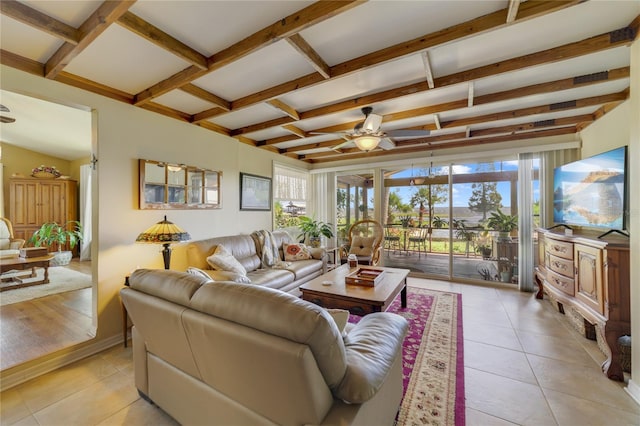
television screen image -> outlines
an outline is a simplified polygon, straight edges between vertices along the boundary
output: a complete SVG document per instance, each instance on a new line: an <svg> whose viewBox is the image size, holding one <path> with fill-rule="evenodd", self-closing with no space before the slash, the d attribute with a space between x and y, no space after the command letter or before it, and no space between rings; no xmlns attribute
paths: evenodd
<svg viewBox="0 0 640 426"><path fill-rule="evenodd" d="M564 165L554 170L554 193L553 197L554 209L554 223L562 224L623 230L625 225L625 211L626 201L625 196L626 146L591 157Z"/></svg>

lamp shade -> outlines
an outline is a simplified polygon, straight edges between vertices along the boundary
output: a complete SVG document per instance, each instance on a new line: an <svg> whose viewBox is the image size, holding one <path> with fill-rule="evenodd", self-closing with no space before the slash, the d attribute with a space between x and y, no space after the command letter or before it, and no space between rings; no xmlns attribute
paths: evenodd
<svg viewBox="0 0 640 426"><path fill-rule="evenodd" d="M356 146L361 150L365 151L369 151L377 147L381 139L381 138L377 136L365 135L366 136L361 136L354 139Z"/></svg>
<svg viewBox="0 0 640 426"><path fill-rule="evenodd" d="M169 243L188 241L191 239L189 234L178 226L167 220L166 215L163 220L150 227L136 238L136 242L145 243Z"/></svg>

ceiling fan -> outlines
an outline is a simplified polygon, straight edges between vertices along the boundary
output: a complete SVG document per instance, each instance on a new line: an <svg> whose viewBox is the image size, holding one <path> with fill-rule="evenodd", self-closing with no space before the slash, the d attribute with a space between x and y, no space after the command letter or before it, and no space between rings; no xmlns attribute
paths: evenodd
<svg viewBox="0 0 640 426"><path fill-rule="evenodd" d="M4 115L0 115L0 122L3 123L12 123L16 121L15 118L12 118ZM5 112L10 112L9 108L8 108L5 106L0 104L0 112L4 113Z"/></svg>
<svg viewBox="0 0 640 426"><path fill-rule="evenodd" d="M332 147L334 151L354 143L360 150L367 152L379 147L386 150L395 148L395 142L389 138L406 137L413 138L426 136L431 133L427 130L419 130L403 129L384 131L380 128L383 119L382 115L374 114L372 107L363 107L361 110L365 117L364 121L357 124L352 131L346 132L336 132L347 141ZM320 135L325 133L316 133Z"/></svg>

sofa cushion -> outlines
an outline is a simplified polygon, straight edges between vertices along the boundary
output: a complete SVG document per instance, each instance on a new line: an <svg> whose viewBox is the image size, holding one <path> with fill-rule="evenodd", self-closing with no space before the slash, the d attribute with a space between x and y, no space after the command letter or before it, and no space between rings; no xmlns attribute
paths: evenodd
<svg viewBox="0 0 640 426"><path fill-rule="evenodd" d="M135 290L161 298L181 305L188 306L192 297L199 288L204 284L211 282L210 278L188 274L182 272L160 269L162 270L137 269L130 275L129 279L130 287Z"/></svg>
<svg viewBox="0 0 640 426"><path fill-rule="evenodd" d="M209 269L203 270L193 267L188 267L186 271L188 273L199 276L211 279L215 281L229 281L248 284L252 282L246 275L242 275L238 273L229 271L213 270Z"/></svg>
<svg viewBox="0 0 640 426"><path fill-rule="evenodd" d="M328 386L332 389L339 385L346 371L346 355L341 333L331 316L321 307L286 293L261 286L214 282L201 287L192 298L190 307L202 312L296 342L307 345L311 350L319 368Z"/></svg>
<svg viewBox="0 0 640 426"><path fill-rule="evenodd" d="M284 260L288 262L292 262L296 261L307 260L313 258L310 252L304 244L298 243L287 243L283 243Z"/></svg>
<svg viewBox="0 0 640 426"><path fill-rule="evenodd" d="M219 244L212 255L207 258L207 262L213 269L225 271L235 272L241 275L246 275L247 272L243 265L232 255L231 251L227 250L226 247L221 244Z"/></svg>
<svg viewBox="0 0 640 426"><path fill-rule="evenodd" d="M347 359L347 368L344 378L334 393L337 397L348 403L364 403L373 397L384 383L389 372L402 349L402 344L408 328L407 320L396 314L384 312L370 314L362 318L346 335L344 339Z"/></svg>
<svg viewBox="0 0 640 426"><path fill-rule="evenodd" d="M292 272L295 276L296 280L310 275L318 271L322 271L323 264L316 260L312 259L310 260L306 260L294 262L290 262L286 268L287 270Z"/></svg>
<svg viewBox="0 0 640 426"><path fill-rule="evenodd" d="M373 253L373 244L375 237L368 237L354 236L351 243L349 254L354 254L357 256L371 256Z"/></svg>
<svg viewBox="0 0 640 426"><path fill-rule="evenodd" d="M253 271L247 274L247 276L251 281L252 284L259 285L275 289L279 289L295 281L295 274L292 272L285 269L279 269L265 268Z"/></svg>

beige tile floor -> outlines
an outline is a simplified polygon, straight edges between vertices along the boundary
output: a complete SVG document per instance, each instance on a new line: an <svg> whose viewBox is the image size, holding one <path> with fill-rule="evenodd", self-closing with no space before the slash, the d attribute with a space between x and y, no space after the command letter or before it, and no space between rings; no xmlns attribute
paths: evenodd
<svg viewBox="0 0 640 426"><path fill-rule="evenodd" d="M494 288L410 278L409 285L462 293L464 326L464 346L466 413L467 425L640 425L640 408L624 391L624 384L608 380L600 371L600 364L604 358L595 343L579 336L547 301L542 302L534 299L532 294L518 292L512 289ZM91 357L0 393L0 425L176 425L171 418L139 397L133 383L133 369L130 349L117 346Z"/></svg>

